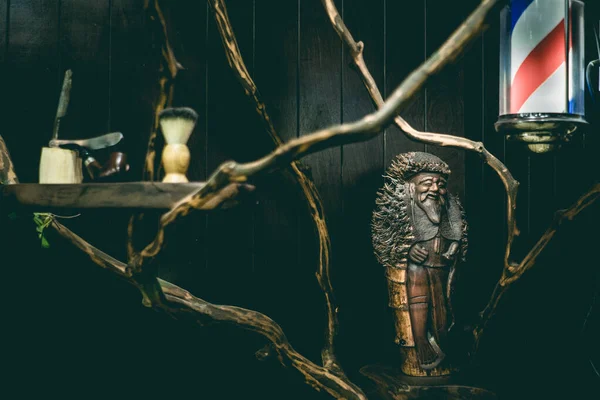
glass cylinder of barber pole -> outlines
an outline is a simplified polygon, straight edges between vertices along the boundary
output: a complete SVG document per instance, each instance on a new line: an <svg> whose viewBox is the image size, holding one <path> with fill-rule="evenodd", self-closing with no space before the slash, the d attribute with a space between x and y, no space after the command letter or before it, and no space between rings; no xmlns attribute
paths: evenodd
<svg viewBox="0 0 600 400"><path fill-rule="evenodd" d="M569 140L576 130L587 124L584 118L585 73L584 46L584 3L579 0L511 0L501 13L500 54L500 97L499 118L495 125L496 130L506 135L507 139L525 143L532 152L542 153L559 148L561 144Z"/></svg>

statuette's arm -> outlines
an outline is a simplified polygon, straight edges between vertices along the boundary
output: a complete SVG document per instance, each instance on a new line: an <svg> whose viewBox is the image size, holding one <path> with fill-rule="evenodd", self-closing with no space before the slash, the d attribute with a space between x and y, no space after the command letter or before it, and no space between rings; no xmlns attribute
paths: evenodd
<svg viewBox="0 0 600 400"><path fill-rule="evenodd" d="M442 256L444 258L448 260L453 260L455 259L458 252L459 246L459 241L455 241L450 244L450 245L448 249Z"/></svg>

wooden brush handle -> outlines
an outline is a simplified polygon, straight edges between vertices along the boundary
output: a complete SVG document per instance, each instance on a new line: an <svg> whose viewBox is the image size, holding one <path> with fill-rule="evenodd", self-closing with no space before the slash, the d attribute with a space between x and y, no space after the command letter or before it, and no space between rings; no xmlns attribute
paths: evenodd
<svg viewBox="0 0 600 400"><path fill-rule="evenodd" d="M186 175L190 161L190 153L186 144L166 144L163 150L162 161L166 174L162 182L180 183L178 182L188 182Z"/></svg>

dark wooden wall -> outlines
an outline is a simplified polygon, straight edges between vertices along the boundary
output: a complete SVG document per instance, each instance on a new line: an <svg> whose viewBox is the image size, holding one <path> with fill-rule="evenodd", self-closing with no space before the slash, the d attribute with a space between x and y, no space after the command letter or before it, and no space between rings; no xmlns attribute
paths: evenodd
<svg viewBox="0 0 600 400"><path fill-rule="evenodd" d="M25 395L53 394L86 397L97 392L118 396L228 398L324 398L302 383L299 375L278 365L275 359L258 363L252 354L264 344L261 338L229 326L194 327L142 308L136 291L96 267L57 237L50 237L51 249L40 250L31 221L22 215L3 232L4 322L3 358L8 381ZM135 180L140 177L156 87L157 52L139 0L1 0L0 11L0 84L4 101L0 111L1 133L10 148L21 182L36 182L40 150L49 139L62 77L68 67L74 72L71 104L61 132L62 137L88 137L115 130L122 131ZM450 190L464 199L471 228L469 262L461 270L457 302L461 323L471 324L487 299L500 273L506 231L504 191L496 175L472 154L413 143L392 126L374 140L323 151L304 159L322 195L333 245L332 279L340 309L339 357L350 377L363 385L358 369L367 363L394 362L396 356L383 272L371 253L369 221L383 171L397 153L415 150L434 152L451 165ZM315 278L318 250L314 229L297 190L284 173L257 178L257 196L234 210L208 215L196 214L179 223L160 259L161 275L210 301L259 309L280 323L298 351L318 361L325 319L322 297ZM598 263L594 245L599 240L592 213L582 216L581 226L569 224L540 263L505 299L482 345L478 382L510 398L585 398L598 382L588 361L597 328L581 329L594 293ZM228 0L227 5L243 56L284 141L332 124L357 120L373 108L318 0ZM593 127L557 155L530 155L507 143L493 130L498 108L498 20L494 17L487 32L470 46L466 54L427 83L402 114L415 128L450 133L481 141L509 166L520 183L518 218L522 235L515 253L523 254L550 223L554 209L567 206L597 178L598 110L588 99L588 118ZM163 3L176 56L185 68L177 78L174 105L194 107L201 117L190 141L192 163L188 176L201 181L224 160L251 161L272 148L265 131L226 63L214 21L202 1L178 0ZM336 2L355 38L365 42L365 59L385 97L448 37L478 1L449 2L442 0L340 0ZM127 216L124 212L88 212L68 224L103 250L124 259ZM598 26L598 1L587 1L587 61L595 57L591 24Z"/></svg>

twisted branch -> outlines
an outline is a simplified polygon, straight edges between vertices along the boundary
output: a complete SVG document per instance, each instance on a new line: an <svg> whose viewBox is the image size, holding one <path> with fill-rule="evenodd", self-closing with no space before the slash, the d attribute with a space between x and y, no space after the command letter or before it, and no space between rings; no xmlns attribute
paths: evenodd
<svg viewBox="0 0 600 400"><path fill-rule="evenodd" d="M158 94L153 106L153 123L148 140L147 148L142 175L142 180L147 181L154 181L157 177L156 170L156 140L158 136L159 124L158 116L160 112L172 104L174 89L174 82L178 72L183 68L175 57L173 50L168 37L166 22L158 0L144 0L143 8L151 31L158 39L160 46L161 55L159 63ZM144 214L141 213L136 215L132 215L129 221L127 230L128 234L127 247L128 260L134 258L136 254L133 237L135 226L143 220Z"/></svg>
<svg viewBox="0 0 600 400"><path fill-rule="evenodd" d="M314 364L293 350L279 326L267 317L257 312L229 306L216 306L194 297L186 291L157 278L154 269L143 269L142 265L157 255L165 239L165 228L179 217L187 215L192 209L200 209L214 203L222 190L231 184L243 183L253 175L287 165L295 159L326 148L370 139L391 123L407 102L422 86L428 77L438 71L459 53L481 28L486 14L496 1L484 0L475 11L435 54L409 76L377 111L355 122L327 128L279 146L271 153L256 161L244 164L238 164L232 161L222 164L201 189L185 198L161 217L158 232L154 240L139 253L133 255L127 265L116 260L95 248L56 221L51 225L56 231L88 254L94 262L117 273L137 286L143 294L145 305L161 309L170 314L193 311L199 316L206 316L221 321L231 322L260 333L272 342L281 359L289 361L292 366L302 373L309 384L318 389L322 389L339 398L360 399L366 398L360 389L343 377L327 369ZM157 1L153 3L158 16L161 16Z"/></svg>
<svg viewBox="0 0 600 400"><path fill-rule="evenodd" d="M147 19L150 23L150 28L153 34L157 36L161 47L161 56L159 68L160 75L159 80L159 93L154 105L154 120L152 130L149 137L143 173L143 180L148 181L152 181L156 179L156 151L155 147L159 126L159 122L158 115L164 108L169 107L172 103L174 87L174 81L179 70L184 69L176 59L168 36L166 22L158 0L144 0L144 9Z"/></svg>
<svg viewBox="0 0 600 400"><path fill-rule="evenodd" d="M60 235L71 242L76 247L88 255L93 262L104 269L111 271L124 278L129 279L133 276L131 269L128 265L116 259L96 248L62 224L53 217L52 222L50 226Z"/></svg>
<svg viewBox="0 0 600 400"><path fill-rule="evenodd" d="M174 88L174 82L178 72L182 67L176 59L170 43L165 19L158 0L144 0L143 8L149 23L149 29L153 36L157 37L160 44L161 54L159 65L158 94L153 106L153 123L148 140L147 148L142 177L146 181L153 181L157 178L156 167L156 140L158 136L159 122L159 113L172 104ZM147 306L154 304L165 304L165 298L155 276L157 271L143 271L140 257L134 246L134 229L144 218L143 212L130 217L127 230L128 234L127 245L127 252L129 263L134 273L138 276L138 280L144 283L139 287L144 297L143 303Z"/></svg>
<svg viewBox="0 0 600 400"><path fill-rule="evenodd" d="M568 209L556 211L552 224L544 233L518 266L514 267L514 272L510 274L503 274L496 285L490 300L488 304L481 314L481 323L474 329L475 339L475 349L477 349L482 334L488 322L493 315L500 300L510 286L535 265L538 257L551 241L557 232L559 227L565 222L573 220L576 216L600 199L600 183L596 183L573 204Z"/></svg>
<svg viewBox="0 0 600 400"><path fill-rule="evenodd" d="M12 162L9 151L3 138L0 135L0 184L13 184L20 183L15 172L13 163Z"/></svg>
<svg viewBox="0 0 600 400"><path fill-rule="evenodd" d="M161 217L157 234L154 240L145 247L140 254L142 263L145 259L154 258L159 252L164 241L166 228L179 217L187 215L192 209L200 207L213 196L216 191L228 184L234 182L243 183L256 174L272 171L280 168L301 157L332 147L368 140L376 136L384 129L391 124L396 116L407 104L409 100L423 85L428 78L440 70L460 53L482 28L485 17L497 0L483 0L479 6L433 55L407 77L395 90L387 101L376 111L355 122L332 126L292 140L278 147L274 151L255 161L241 164L234 161L228 161L220 165L207 181L205 186L183 199L168 212Z"/></svg>
<svg viewBox="0 0 600 400"><path fill-rule="evenodd" d="M157 234L154 240L130 259L130 266L134 272L134 276L143 276L150 279L141 282L141 293L147 293L146 284L150 285L150 295L145 295L145 304L155 307L165 308L171 313L175 311L168 305L163 286L152 274L144 273L142 266L144 262L155 257L161 249L165 239L165 229L178 218L186 215L193 209L201 208L211 201L220 190L231 183L244 183L252 176L262 172L266 172L286 165L298 158L326 148L370 139L391 123L398 112L405 106L407 102L421 87L429 76L437 72L460 52L470 40L472 40L481 28L486 14L490 9L490 1L484 1L456 32L447 40L441 48L401 84L379 110L355 122L330 127L291 141L278 147L271 153L256 161L242 164L231 161L222 164L211 176L201 189L185 198L161 217ZM336 386L340 381L344 384L338 389L344 392L350 390L351 398L364 398L364 394L356 387L341 376L309 362L311 367L324 374L327 383ZM325 386L317 379L308 379L312 371L301 367L306 364L302 358L298 365L291 356L292 365L304 373L310 383L340 397L350 397ZM274 341L274 346L278 352L283 351L280 342ZM254 325L238 321L243 326Z"/></svg>
<svg viewBox="0 0 600 400"><path fill-rule="evenodd" d="M519 233L516 223L515 215L517 195L519 184L514 178L506 166L485 148L483 143L470 140L466 138L446 134L418 131L399 115L396 115L393 122L407 137L415 141L438 146L456 148L478 153L483 160L496 172L503 183L507 194L507 216L508 234L504 261L505 269L512 271L513 264L510 260L510 256L513 240ZM343 42L347 45L354 64L376 108L382 109L385 103L376 83L363 58L364 45L362 41L356 42L345 24L336 7L333 0L321 0L325 8L331 23L334 29ZM483 0L478 8L471 14L470 19L476 16L481 17L491 10L500 1L496 0ZM466 28L463 23L453 35L457 35ZM478 31L484 29L483 20L477 26ZM459 53L448 56L453 60ZM433 59L441 49L432 56Z"/></svg>
<svg viewBox="0 0 600 400"><path fill-rule="evenodd" d="M134 219L132 217L128 227L128 250L129 260L128 271L132 271L131 279L142 293L145 305L166 310L170 314L176 312L168 302L180 303L191 307L201 302L203 307L196 310L215 309L209 315L215 319L234 322L248 329L257 331L270 339L281 360L283 354L290 360L293 366L305 375L307 381L318 390L323 389L337 397L357 399L365 398L363 393L345 377L333 355L333 338L337 321L330 295L326 293L330 329L327 342L331 345L323 350L323 360L325 368L316 366L296 352L289 344L280 327L265 316L253 311L224 306L214 306L192 296L182 289L156 278L156 271L143 268L144 261L155 257L164 243L164 229L160 230L154 243L160 243L150 256L145 250L141 253L135 252L132 242ZM154 180L155 140L158 128L158 115L161 110L171 104L174 81L179 65L176 60L168 40L166 25L158 4L158 0L154 0L152 10L146 0L145 7L151 20L160 21L162 50L161 75L159 82L159 94L154 111L155 119L148 146L144 171L144 179ZM219 11L219 3L214 3L213 8L224 43L232 41L235 52L225 51L232 69L237 72L246 92L255 102L257 111L262 118L275 145L280 146L282 142L275 130L242 59L224 6ZM318 276L321 287L331 288L329 281L329 253L330 243L319 197L315 186L301 171L298 165L294 162L292 169L305 194L319 234L321 262ZM197 209L210 209L223 203L223 199L231 199L236 197L239 187L248 190L249 185L237 183L224 183L213 190L192 206ZM72 235L68 235L81 248L87 250L94 261L101 261L84 245ZM177 294L184 294L179 297L173 296L174 287ZM326 284L322 278L324 269L326 273ZM59 232L66 233L65 228ZM181 214L185 216L189 210ZM170 290L165 293L165 287Z"/></svg>
<svg viewBox="0 0 600 400"><path fill-rule="evenodd" d="M415 141L441 146L457 148L478 153L481 157L498 175L504 185L507 196L507 218L508 234L504 259L504 266L502 274L487 305L480 315L480 321L473 331L475 338L475 350L477 349L482 332L497 306L501 297L511 284L517 280L527 271L533 267L538 256L551 240L560 224L566 219L570 220L594 202L598 197L599 185L595 186L581 197L573 206L566 210L557 212L554 223L542 236L537 243L520 263L512 261L510 256L514 239L519 233L516 222L515 212L519 182L514 179L508 168L484 147L483 143L456 136L445 134L419 131L415 129L399 115L394 120L395 124L406 136ZM354 64L376 108L383 106L384 102L376 83L363 58L364 46L362 41L356 42L344 22L332 0L321 0L324 6L334 29L343 42L347 45ZM489 1L491 7L495 1Z"/></svg>
<svg viewBox="0 0 600 400"><path fill-rule="evenodd" d="M304 377L307 383L317 390L323 390L336 398L343 399L367 399L360 388L345 378L327 368L316 365L299 353L293 348L279 325L265 315L256 311L230 306L214 305L192 295L187 291L165 281L160 280L161 286L168 300L172 302L186 307L203 316L207 316L216 321L233 323L243 328L260 334L269 340L277 353L282 364L289 365L300 372Z"/></svg>
<svg viewBox="0 0 600 400"><path fill-rule="evenodd" d="M300 187L304 195L310 215L314 223L317 232L319 243L319 264L316 276L319 284L324 294L327 312L328 322L325 334L325 343L321 353L323 365L327 368L343 373L334 353L334 339L338 330L338 320L337 316L338 308L336 304L330 277L330 260L331 244L321 199L318 191L314 183L303 171L307 169L299 160L291 163L292 176ZM208 0L212 10L223 45L228 63L244 90L255 106L256 111L260 116L265 128L276 147L283 143L274 126L264 103L261 98L256 85L247 69L239 48L227 11L225 0Z"/></svg>
<svg viewBox="0 0 600 400"><path fill-rule="evenodd" d="M92 262L124 279L140 290L145 305L163 311L172 316L181 315L190 316L202 325L207 318L215 321L231 323L246 329L260 334L272 343L272 347L276 352L280 361L284 366L289 365L301 373L309 384L318 391L323 390L336 398L354 400L367 400L362 390L347 379L324 367L316 365L299 353L293 348L279 325L262 313L233 306L214 305L167 281L154 277L148 280L148 275L137 273L135 266L120 261L93 246L54 218L50 226L57 233L89 256ZM203 203L204 209L217 208L232 201L242 186L247 189L246 185L231 184L226 186L227 189L214 194L209 200ZM0 178L11 175L11 185L18 182L11 159L2 137L0 135L0 158L3 162L0 166ZM162 301L154 301L157 293L162 297ZM6 178L1 181L7 182Z"/></svg>
<svg viewBox="0 0 600 400"><path fill-rule="evenodd" d="M318 391L322 390L337 398L360 400L366 400L366 396L356 385L326 368L316 365L296 351L291 345L280 326L267 316L259 312L238 307L212 304L169 282L158 278L156 281L160 290L164 295L165 301L152 303L153 308L163 311L172 316L179 315L191 316L196 322L203 324L208 319L221 322L232 323L245 329L260 334L272 343L272 347L276 352L280 361L284 366L289 365L301 373L307 382ZM56 220L52 221L51 227L60 235L90 256L91 260L98 265L117 274L139 289L145 298L152 296L147 291L147 284L145 280L140 281L130 266L113 258L90 244Z"/></svg>

